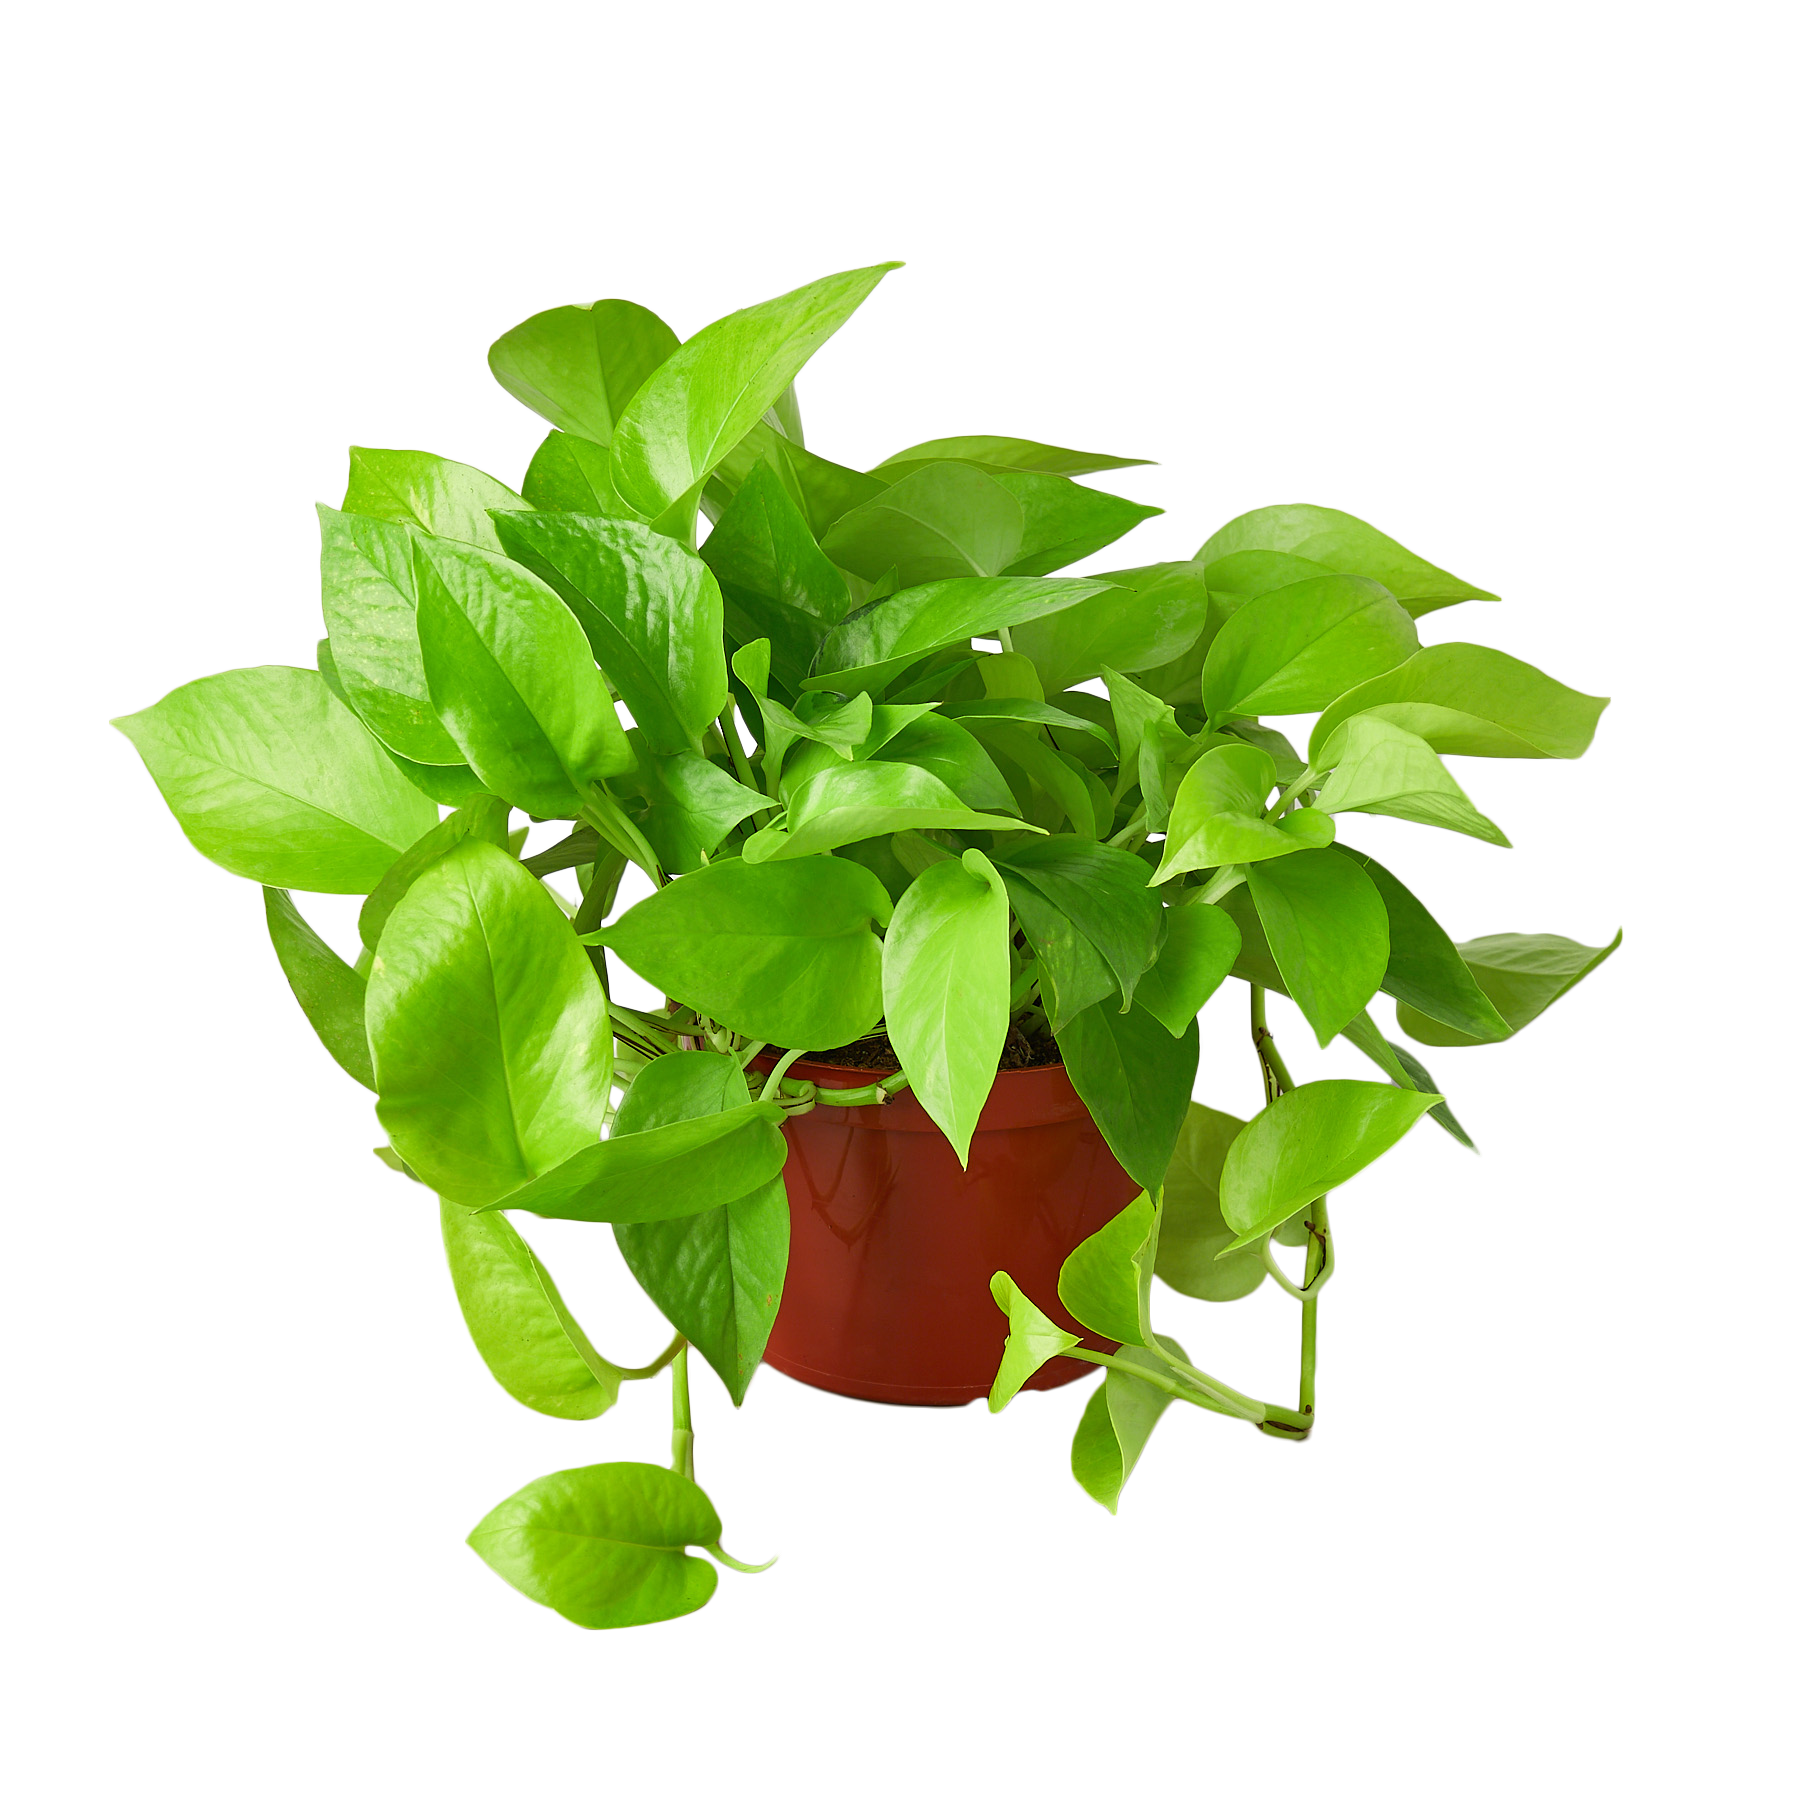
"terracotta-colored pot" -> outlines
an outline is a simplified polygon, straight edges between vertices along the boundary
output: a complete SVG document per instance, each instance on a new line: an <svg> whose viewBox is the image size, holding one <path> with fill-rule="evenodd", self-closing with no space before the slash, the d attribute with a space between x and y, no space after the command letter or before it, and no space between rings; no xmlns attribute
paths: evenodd
<svg viewBox="0 0 1800 1800"><path fill-rule="evenodd" d="M801 1382L855 1398L914 1405L959 1405L989 1392L1008 1330L988 1288L991 1275L1004 1269L1059 1325L1082 1332L1056 1300L1057 1275L1068 1252L1121 1211L1139 1189L1114 1159L1060 1065L999 1073L971 1144L967 1172L910 1090L880 1106L819 1106L785 1125L790 1150L784 1172L792 1221L790 1260L781 1306L764 1355L769 1365ZM788 1074L827 1087L856 1089L880 1080L879 1074L802 1060ZM1054 1387L1095 1372L1093 1365L1057 1357L1030 1379L1030 1388ZM1116 1345L1083 1332L1091 1347L1111 1351Z"/></svg>

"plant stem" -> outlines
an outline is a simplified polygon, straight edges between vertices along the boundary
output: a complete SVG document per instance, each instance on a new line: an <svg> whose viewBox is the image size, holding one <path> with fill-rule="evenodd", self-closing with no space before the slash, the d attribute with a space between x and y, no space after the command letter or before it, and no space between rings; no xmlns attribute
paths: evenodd
<svg viewBox="0 0 1800 1800"><path fill-rule="evenodd" d="M693 1455L694 1435L692 1426L687 1359L688 1346L685 1338L679 1338L672 1359L672 1471L690 1480L694 1480L694 1462Z"/></svg>
<svg viewBox="0 0 1800 1800"><path fill-rule="evenodd" d="M1252 1037L1262 1071L1267 1102L1271 1103L1283 1094L1292 1091L1295 1085L1275 1045L1266 1022L1266 988L1252 983L1250 990L1250 1006Z"/></svg>
<svg viewBox="0 0 1800 1800"><path fill-rule="evenodd" d="M618 1372L622 1380L640 1380L655 1376L671 1363L679 1352L685 1341L678 1333L671 1342L652 1363L638 1368L620 1368Z"/></svg>
<svg viewBox="0 0 1800 1800"><path fill-rule="evenodd" d="M1287 786L1267 810L1265 817L1267 821L1274 822L1295 797L1319 781L1319 772L1308 766L1296 780Z"/></svg>
<svg viewBox="0 0 1800 1800"><path fill-rule="evenodd" d="M1010 628L1003 626L998 628L997 635L1003 651L1010 654L1014 647Z"/></svg>
<svg viewBox="0 0 1800 1800"><path fill-rule="evenodd" d="M779 1090L779 1085L790 1066L804 1055L804 1050L797 1048L786 1051L774 1067L764 1082L764 1092L774 1089Z"/></svg>
<svg viewBox="0 0 1800 1800"><path fill-rule="evenodd" d="M717 722L737 773L737 778L743 785L756 789L757 784L735 724L733 704L729 699Z"/></svg>

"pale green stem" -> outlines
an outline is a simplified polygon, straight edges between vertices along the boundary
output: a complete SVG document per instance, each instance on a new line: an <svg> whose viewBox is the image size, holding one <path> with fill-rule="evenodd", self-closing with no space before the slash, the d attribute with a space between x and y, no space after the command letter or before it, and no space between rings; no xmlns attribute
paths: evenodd
<svg viewBox="0 0 1800 1800"><path fill-rule="evenodd" d="M687 1366L687 1343L684 1338L679 1340L672 1361L672 1471L690 1480L694 1480L693 1433Z"/></svg>
<svg viewBox="0 0 1800 1800"><path fill-rule="evenodd" d="M640 1380L652 1377L659 1373L673 1361L685 1341L678 1333L671 1342L651 1364L636 1368L619 1368L618 1373L622 1380Z"/></svg>

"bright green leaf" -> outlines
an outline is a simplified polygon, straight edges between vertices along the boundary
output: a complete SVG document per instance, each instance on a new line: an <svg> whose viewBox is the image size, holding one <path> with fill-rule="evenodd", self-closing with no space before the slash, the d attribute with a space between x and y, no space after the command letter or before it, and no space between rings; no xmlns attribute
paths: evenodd
<svg viewBox="0 0 1800 1800"><path fill-rule="evenodd" d="M990 474L965 463L943 462L908 471L879 494L843 515L825 536L821 547L834 563L872 581L892 568L902 589L958 577L999 576L1019 557L1025 520L1018 500Z"/></svg>
<svg viewBox="0 0 1800 1800"><path fill-rule="evenodd" d="M876 466L880 469L902 468L906 464L951 461L973 462L988 468L1035 471L1068 476L1145 465L1145 460L1082 452L1011 437L997 436L964 436L927 441L896 453Z"/></svg>
<svg viewBox="0 0 1800 1800"><path fill-rule="evenodd" d="M470 1336L488 1369L508 1394L533 1410L566 1420L597 1418L617 1400L621 1372L595 1350L567 1308L543 1264L501 1212L477 1213L443 1200L440 1204L442 1234L456 1293Z"/></svg>
<svg viewBox="0 0 1800 1800"><path fill-rule="evenodd" d="M493 796L482 794L438 823L396 860L359 911L358 930L363 947L372 953L378 948L381 931L396 904L422 872L464 840L473 836L505 850L510 806Z"/></svg>
<svg viewBox="0 0 1800 1800"><path fill-rule="evenodd" d="M1077 1245L1065 1260L1058 1278L1058 1298L1070 1314L1088 1330L1119 1343L1148 1347L1150 1337L1147 1304L1149 1275L1156 1258L1158 1208L1148 1193L1140 1193L1111 1221Z"/></svg>
<svg viewBox="0 0 1800 1800"><path fill-rule="evenodd" d="M1198 640L1206 625L1210 601L1198 563L1175 562L1106 573L1094 578L1117 584L1065 611L1017 627L1012 634L1015 648L1033 661L1047 691L1066 689L1098 675L1107 667L1126 672L1163 667L1178 658Z"/></svg>
<svg viewBox="0 0 1800 1800"><path fill-rule="evenodd" d="M504 389L559 429L602 446L609 445L621 414L647 378L675 352L680 340L654 312L628 301L610 298L583 306L567 305L536 314L497 339L488 352L489 367Z"/></svg>
<svg viewBox="0 0 1800 1800"><path fill-rule="evenodd" d="M1331 848L1250 864L1247 883L1286 991L1304 1013L1322 1047L1367 1006L1381 982L1389 960L1388 914L1373 880L1357 863Z"/></svg>
<svg viewBox="0 0 1800 1800"><path fill-rule="evenodd" d="M1006 872L1023 878L1073 922L1089 938L1106 963L1128 1007L1140 977L1156 960L1163 930L1163 906L1147 885L1150 871L1144 861L1110 845L1060 835L1010 844L1000 857Z"/></svg>
<svg viewBox="0 0 1800 1800"><path fill-rule="evenodd" d="M1021 1292L1010 1276L1001 1271L993 1276L989 1286L996 1303L1007 1316L1010 1327L1001 1363L989 1396L989 1412L999 1412L1020 1392L1027 1380L1052 1359L1081 1344L1080 1338L1061 1329Z"/></svg>
<svg viewBox="0 0 1800 1800"><path fill-rule="evenodd" d="M364 1022L365 979L347 964L311 929L285 891L264 887L265 915L270 938L287 980L310 1024L331 1056L345 1072L371 1091L375 1086Z"/></svg>
<svg viewBox="0 0 1800 1800"><path fill-rule="evenodd" d="M989 860L971 849L959 860L946 860L924 870L896 905L883 952L883 997L887 1033L921 1103L967 1167L968 1147L993 1083L1008 1029L1009 917L1005 886Z"/></svg>
<svg viewBox="0 0 1800 1800"><path fill-rule="evenodd" d="M719 1518L705 1494L687 1478L655 1465L614 1462L540 1476L489 1512L469 1535L468 1543L492 1569L525 1595L587 1629L605 1629L640 1625L683 1616L706 1604L718 1584L713 1563L685 1554L685 1547L716 1545L723 1531Z"/></svg>
<svg viewBox="0 0 1800 1800"><path fill-rule="evenodd" d="M351 447L350 472L342 513L407 524L431 535L459 540L498 555L501 548L488 513L531 510L528 501L476 468L425 452Z"/></svg>
<svg viewBox="0 0 1800 1800"><path fill-rule="evenodd" d="M1085 1491L1115 1516L1123 1486L1137 1464L1152 1429L1175 1397L1168 1391L1116 1369L1108 1369L1100 1387L1091 1394L1071 1448L1071 1471ZM1163 1363L1152 1351L1127 1345L1118 1352L1118 1361L1162 1374ZM1185 1352L1175 1339L1159 1336L1158 1341L1165 1351L1185 1361Z"/></svg>
<svg viewBox="0 0 1800 1800"><path fill-rule="evenodd" d="M838 763L811 777L794 793L787 812L785 837L772 832L760 859L746 846L746 854L761 861L801 859L861 839L911 829L979 830L1017 832L1034 830L1016 818L975 812L965 807L952 790L923 768L908 763L874 762Z"/></svg>
<svg viewBox="0 0 1800 1800"><path fill-rule="evenodd" d="M398 854L436 822L436 809L395 768L377 744L314 671L267 665L206 677L177 689L149 709L112 722L133 743L182 829L197 850L231 872L273 887L331 893L369 893Z"/></svg>
<svg viewBox="0 0 1800 1800"><path fill-rule="evenodd" d="M1455 947L1474 978L1512 1032L1520 1030L1569 991L1609 957L1622 943L1622 931L1605 947L1593 948L1553 934L1499 934L1462 943ZM1489 1040L1469 1036L1403 1002L1397 1009L1398 1022L1410 1037L1427 1045L1460 1046Z"/></svg>
<svg viewBox="0 0 1800 1800"><path fill-rule="evenodd" d="M1324 749L1321 765L1333 767L1314 804L1321 812L1365 811L1452 830L1504 847L1511 847L1503 831L1475 808L1435 751L1422 739L1383 718L1363 712L1345 721Z"/></svg>
<svg viewBox="0 0 1800 1800"><path fill-rule="evenodd" d="M1190 1099L1198 1060L1198 1023L1191 1023L1182 1035L1174 1038L1148 1011L1137 1007L1122 1015L1111 998L1085 1009L1056 1035L1069 1078L1123 1169L1146 1190L1160 1188Z"/></svg>
<svg viewBox="0 0 1800 1800"><path fill-rule="evenodd" d="M1285 857L1330 843L1335 832L1329 817L1307 807L1270 821L1261 815L1275 781L1274 763L1265 751L1247 744L1226 742L1200 756L1186 772L1172 805L1161 860L1153 879L1158 884L1186 871Z"/></svg>
<svg viewBox="0 0 1800 1800"><path fill-rule="evenodd" d="M1145 1008L1173 1034L1179 1035L1229 974L1241 947L1241 934L1231 917L1213 905L1191 904L1167 908L1165 915L1165 936L1155 961L1142 975L1135 990L1134 1005Z"/></svg>
<svg viewBox="0 0 1800 1800"><path fill-rule="evenodd" d="M1221 1211L1220 1186L1226 1156L1246 1122L1197 1103L1190 1105L1164 1183L1162 1215L1155 1260L1155 1274L1180 1293L1212 1302L1229 1302L1246 1296L1260 1286L1267 1272L1259 1256L1233 1256L1217 1260L1237 1236Z"/></svg>

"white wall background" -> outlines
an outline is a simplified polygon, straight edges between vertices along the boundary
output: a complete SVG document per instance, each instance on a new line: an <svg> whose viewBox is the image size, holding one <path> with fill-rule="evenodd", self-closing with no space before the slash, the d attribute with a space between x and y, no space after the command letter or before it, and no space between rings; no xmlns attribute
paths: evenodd
<svg viewBox="0 0 1800 1800"><path fill-rule="evenodd" d="M1422 622L1424 640L1493 644L1592 694L1620 692L1620 268L1614 263L930 263L897 270L800 377L808 443L841 463L867 464L923 437L994 431L1165 462L1097 482L1169 510L1084 568L1189 556L1225 518L1279 500L1310 500L1356 513L1509 605L1450 608ZM197 675L264 662L308 663L320 627L314 499L341 499L348 443L435 450L516 484L547 426L493 384L483 359L492 338L544 306L619 294L657 309L681 333L845 263L125 263L112 269L112 713L133 712ZM260 891L193 855L127 742L112 734L112 1115L117 1126L369 1121L369 1098L317 1047L267 946ZM1620 706L1615 701L1581 763L1456 760L1454 770L1517 850L1387 821L1380 855L1459 938L1523 928L1606 942L1620 910ZM1617 1102L1620 1094L1620 957L1509 1045L1426 1053L1434 1073L1457 1102ZM1201 1099L1242 1110L1259 1102L1237 982L1202 1014ZM1367 1073L1355 1050L1316 1057L1298 1013L1274 998L1270 1015L1297 1076ZM298 896L318 928L348 954L355 946L355 899Z"/></svg>

